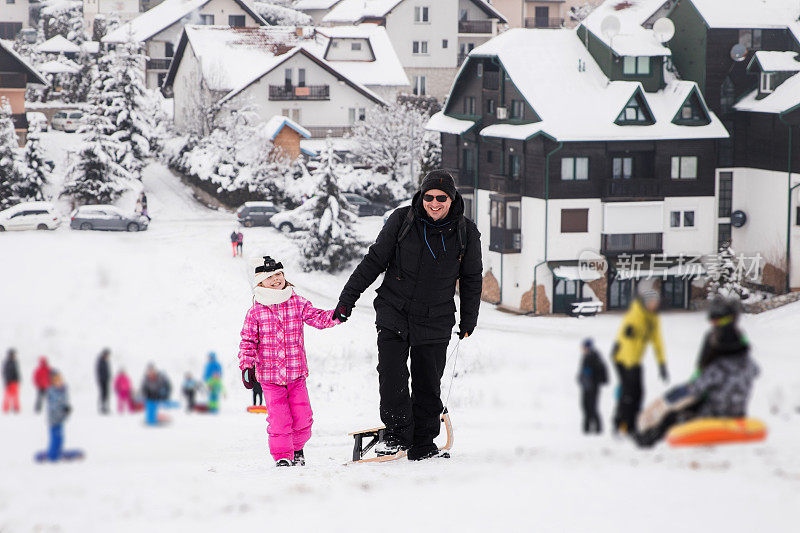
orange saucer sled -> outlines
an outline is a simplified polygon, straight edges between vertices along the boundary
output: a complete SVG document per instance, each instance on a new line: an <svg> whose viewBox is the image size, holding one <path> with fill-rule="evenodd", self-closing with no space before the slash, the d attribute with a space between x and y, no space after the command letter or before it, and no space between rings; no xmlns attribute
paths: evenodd
<svg viewBox="0 0 800 533"><path fill-rule="evenodd" d="M713 445L760 441L765 440L767 433L766 425L760 420L753 418L701 418L674 427L667 433L667 442L672 446L709 446Z"/></svg>

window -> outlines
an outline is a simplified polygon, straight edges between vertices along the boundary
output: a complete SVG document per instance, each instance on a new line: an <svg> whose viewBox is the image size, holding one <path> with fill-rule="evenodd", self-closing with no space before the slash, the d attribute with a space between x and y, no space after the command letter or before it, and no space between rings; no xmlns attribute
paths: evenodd
<svg viewBox="0 0 800 533"><path fill-rule="evenodd" d="M507 206L507 217L506 215L507 224L506 228L512 230L518 230L521 228L520 213L520 209L521 209L519 204L512 204L508 203Z"/></svg>
<svg viewBox="0 0 800 533"><path fill-rule="evenodd" d="M215 17L213 14L207 15L200 14L200 24L203 25L214 25L215 23Z"/></svg>
<svg viewBox="0 0 800 533"><path fill-rule="evenodd" d="M448 47L448 41L447 39L443 39L442 42L442 47L443 49L447 49Z"/></svg>
<svg viewBox="0 0 800 533"><path fill-rule="evenodd" d="M584 233L588 232L588 209L561 209L561 233Z"/></svg>
<svg viewBox="0 0 800 533"><path fill-rule="evenodd" d="M761 93L769 93L773 92L774 88L774 73L762 72L760 76L760 84L759 89Z"/></svg>
<svg viewBox="0 0 800 533"><path fill-rule="evenodd" d="M474 96L464 97L464 107L463 111L465 115L475 115L476 109L476 99Z"/></svg>
<svg viewBox="0 0 800 533"><path fill-rule="evenodd" d="M614 157L612 161L612 179L629 179L632 177L633 159L632 157Z"/></svg>
<svg viewBox="0 0 800 533"><path fill-rule="evenodd" d="M520 174L520 157L515 154L509 154L509 170L508 175L514 178L519 178Z"/></svg>
<svg viewBox="0 0 800 533"><path fill-rule="evenodd" d="M477 72L477 77L482 77L484 72L484 67L483 63L478 63L476 68Z"/></svg>
<svg viewBox="0 0 800 533"><path fill-rule="evenodd" d="M11 40L15 39L17 35L22 29L22 22L0 22L0 39L6 39Z"/></svg>
<svg viewBox="0 0 800 533"><path fill-rule="evenodd" d="M616 122L619 124L652 124L653 122L652 117L646 108L640 95L637 93L630 99L618 117Z"/></svg>
<svg viewBox="0 0 800 533"><path fill-rule="evenodd" d="M365 121L365 108L349 108L348 110L349 124L354 124L358 121Z"/></svg>
<svg viewBox="0 0 800 533"><path fill-rule="evenodd" d="M731 224L729 223L718 224L718 247L730 245L731 241Z"/></svg>
<svg viewBox="0 0 800 533"><path fill-rule="evenodd" d="M428 41L412 41L412 50L413 54L418 54L416 55L424 54L428 54Z"/></svg>
<svg viewBox="0 0 800 533"><path fill-rule="evenodd" d="M473 175L474 166L473 155L473 151L465 147L462 152L462 169L469 175Z"/></svg>
<svg viewBox="0 0 800 533"><path fill-rule="evenodd" d="M511 118L516 119L524 119L524 102L520 100L512 100L511 111Z"/></svg>
<svg viewBox="0 0 800 533"><path fill-rule="evenodd" d="M462 21L466 21L468 16L468 14L467 9L460 9L459 12L459 20Z"/></svg>
<svg viewBox="0 0 800 533"><path fill-rule="evenodd" d="M288 118L290 118L296 122L300 123L300 109L282 109L282 116L284 116Z"/></svg>
<svg viewBox="0 0 800 533"><path fill-rule="evenodd" d="M425 23L429 22L429 7L424 7L418 6L414 8L414 21L417 23Z"/></svg>
<svg viewBox="0 0 800 533"><path fill-rule="evenodd" d="M650 74L650 57L642 56L643 57L625 56L623 59L623 74L628 75L638 75L642 76Z"/></svg>
<svg viewBox="0 0 800 533"><path fill-rule="evenodd" d="M493 163L493 152L492 150L488 150L486 154L486 162L489 163Z"/></svg>
<svg viewBox="0 0 800 533"><path fill-rule="evenodd" d="M743 29L739 31L739 43L746 47L748 51L761 49L762 45L762 29Z"/></svg>
<svg viewBox="0 0 800 533"><path fill-rule="evenodd" d="M305 87L306 83L306 72L304 68L298 68L298 86L301 87Z"/></svg>
<svg viewBox="0 0 800 533"><path fill-rule="evenodd" d="M285 68L285 84L287 87L291 87L293 83L293 79L292 70L291 68L287 68L286 70Z"/></svg>
<svg viewBox="0 0 800 533"><path fill-rule="evenodd" d="M162 87L167 73L163 72L161 72L157 74L157 83L158 87Z"/></svg>
<svg viewBox="0 0 800 533"><path fill-rule="evenodd" d="M413 93L419 96L423 96L427 94L426 89L426 76L414 76L414 86Z"/></svg>
<svg viewBox="0 0 800 533"><path fill-rule="evenodd" d="M232 27L245 27L245 15L229 15L228 20L228 25Z"/></svg>
<svg viewBox="0 0 800 533"><path fill-rule="evenodd" d="M697 156L673 156L671 159L671 179L697 179Z"/></svg>
<svg viewBox="0 0 800 533"><path fill-rule="evenodd" d="M694 211L684 211L683 215L683 226L686 227L694 227Z"/></svg>
<svg viewBox="0 0 800 533"><path fill-rule="evenodd" d="M588 180L588 171L589 161L588 157L567 157L562 158L561 179L564 180Z"/></svg>
<svg viewBox="0 0 800 533"><path fill-rule="evenodd" d="M688 228L694 227L695 212L692 210L685 210L683 211L677 210L670 212L670 228L679 228L681 227Z"/></svg>
<svg viewBox="0 0 800 533"><path fill-rule="evenodd" d="M732 206L732 172L723 172L719 174L718 217L722 218L731 216Z"/></svg>
<svg viewBox="0 0 800 533"><path fill-rule="evenodd" d="M351 45L351 50L354 51L360 51L362 48L362 43L360 42L352 42Z"/></svg>
<svg viewBox="0 0 800 533"><path fill-rule="evenodd" d="M495 113L495 108L496 110L494 99L487 99L487 104L486 109L487 113L491 115Z"/></svg>
<svg viewBox="0 0 800 533"><path fill-rule="evenodd" d="M800 206L796 207L796 220L795 225L800 226Z"/></svg>
<svg viewBox="0 0 800 533"><path fill-rule="evenodd" d="M174 45L172 42L168 42L166 43L165 44L165 57L170 58L174 56Z"/></svg>
<svg viewBox="0 0 800 533"><path fill-rule="evenodd" d="M681 219L681 212L679 211L671 211L670 214L670 227L675 228L680 227Z"/></svg>

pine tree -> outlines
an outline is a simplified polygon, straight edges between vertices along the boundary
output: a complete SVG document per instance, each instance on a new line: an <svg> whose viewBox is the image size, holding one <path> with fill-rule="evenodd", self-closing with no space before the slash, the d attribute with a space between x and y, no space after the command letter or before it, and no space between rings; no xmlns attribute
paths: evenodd
<svg viewBox="0 0 800 533"><path fill-rule="evenodd" d="M20 161L18 137L15 131L10 104L6 96L1 96L0 101L0 210L5 209L15 204L19 199L19 191L24 175L24 170Z"/></svg>
<svg viewBox="0 0 800 533"><path fill-rule="evenodd" d="M711 257L704 265L706 269L709 280L706 290L709 298L718 295L726 297L731 297L748 298L750 291L742 285L744 278L743 271L737 266L737 262L744 259L738 258L733 250L730 246L723 245L717 254Z"/></svg>
<svg viewBox="0 0 800 533"><path fill-rule="evenodd" d="M333 151L332 145L329 140L320 156L320 163L313 175L314 180L318 185L318 195L306 202L301 209L310 220L310 229L307 236L302 237L302 254L304 258L304 271L318 271L323 270L332 273L342 270L353 260L361 255L364 244L359 238L354 228L357 218L351 207L342 196L339 188L336 170L337 158Z"/></svg>
<svg viewBox="0 0 800 533"><path fill-rule="evenodd" d="M93 107L93 112L87 115L85 124L79 131L87 136L79 149L67 171L67 179L60 196L72 197L80 204L92 203L99 204L114 202L129 186L129 182L133 179L132 174L118 163L117 153L122 149L122 143L106 133L114 128L108 119Z"/></svg>
<svg viewBox="0 0 800 533"><path fill-rule="evenodd" d="M51 165L45 159L45 155L40 140L41 131L38 125L28 131L27 141L24 152L24 164L26 168L26 174L18 190L19 196L30 200L44 200L43 187L49 180L52 169Z"/></svg>

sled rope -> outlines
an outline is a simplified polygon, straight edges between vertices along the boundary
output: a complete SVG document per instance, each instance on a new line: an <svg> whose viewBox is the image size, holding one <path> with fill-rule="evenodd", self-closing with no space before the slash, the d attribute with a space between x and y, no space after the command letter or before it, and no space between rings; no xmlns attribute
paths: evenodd
<svg viewBox="0 0 800 533"><path fill-rule="evenodd" d="M455 353L455 357L453 361L453 367L450 384L448 389L448 393L446 399L444 403L444 413L448 412L448 405L451 392L456 372L456 367L461 339L459 339L447 359L451 359Z"/></svg>

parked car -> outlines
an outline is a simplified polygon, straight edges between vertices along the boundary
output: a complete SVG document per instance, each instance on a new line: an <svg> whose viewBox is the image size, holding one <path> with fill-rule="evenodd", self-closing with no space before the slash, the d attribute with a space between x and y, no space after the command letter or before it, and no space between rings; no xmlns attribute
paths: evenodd
<svg viewBox="0 0 800 533"><path fill-rule="evenodd" d="M149 222L147 218L138 214L126 215L114 205L85 205L79 207L71 213L70 227L73 229L88 230L111 230L128 231L133 232L147 229Z"/></svg>
<svg viewBox="0 0 800 533"><path fill-rule="evenodd" d="M53 116L52 123L53 130L62 130L66 132L76 132L82 123L83 115L81 111L72 110L70 111L64 111L58 112Z"/></svg>
<svg viewBox="0 0 800 533"><path fill-rule="evenodd" d="M284 233L288 233L300 230L309 230L309 219L303 214L303 206L301 206L292 210L276 213L271 216L270 222L273 227Z"/></svg>
<svg viewBox="0 0 800 533"><path fill-rule="evenodd" d="M56 213L53 206L50 202L23 202L0 212L0 232L10 230L25 230L34 229L43 230L54 229L60 226L61 220Z"/></svg>
<svg viewBox="0 0 800 533"><path fill-rule="evenodd" d="M382 215L391 208L389 206L382 203L370 201L360 195L353 193L343 193L343 195L352 206L356 208L356 212L359 217L375 215Z"/></svg>
<svg viewBox="0 0 800 533"><path fill-rule="evenodd" d="M236 212L239 223L246 227L261 226L266 226L270 225L270 220L272 216L278 212L278 208L270 201L249 201L239 207Z"/></svg>
<svg viewBox="0 0 800 533"><path fill-rule="evenodd" d="M49 126L46 115L44 113L35 111L30 111L26 112L26 116L30 129L34 126L38 126L40 131L49 131Z"/></svg>

